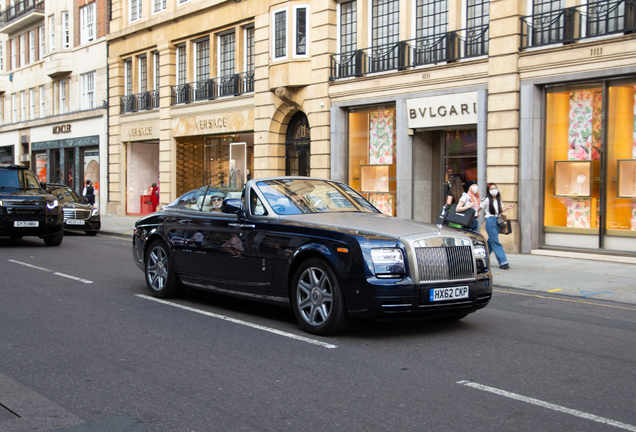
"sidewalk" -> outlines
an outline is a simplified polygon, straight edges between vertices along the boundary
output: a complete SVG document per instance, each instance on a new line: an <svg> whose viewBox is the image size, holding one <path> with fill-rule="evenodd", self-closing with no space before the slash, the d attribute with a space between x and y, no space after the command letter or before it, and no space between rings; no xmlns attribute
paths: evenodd
<svg viewBox="0 0 636 432"><path fill-rule="evenodd" d="M572 254L542 250L534 254L509 254L510 270L499 270L494 254L490 256L493 267L494 285L496 289L514 288L536 292L575 297L581 299L599 299L636 305L636 259L589 254ZM101 234L119 236L130 239L133 233L134 223L140 218L136 216L101 216ZM592 259L583 259L578 256L585 256ZM627 262L615 262L620 259ZM551 253L556 256L545 255Z"/></svg>

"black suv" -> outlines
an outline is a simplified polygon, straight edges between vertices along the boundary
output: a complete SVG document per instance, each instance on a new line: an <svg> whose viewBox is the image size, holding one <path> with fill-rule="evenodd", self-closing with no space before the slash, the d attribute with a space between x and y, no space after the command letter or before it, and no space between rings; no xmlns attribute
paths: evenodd
<svg viewBox="0 0 636 432"><path fill-rule="evenodd" d="M37 236L43 239L47 246L59 246L63 240L64 228L63 212L56 197L45 191L46 185L38 182L34 174L24 166L12 165L0 165L0 236L7 236L13 239L19 239L25 236Z"/></svg>

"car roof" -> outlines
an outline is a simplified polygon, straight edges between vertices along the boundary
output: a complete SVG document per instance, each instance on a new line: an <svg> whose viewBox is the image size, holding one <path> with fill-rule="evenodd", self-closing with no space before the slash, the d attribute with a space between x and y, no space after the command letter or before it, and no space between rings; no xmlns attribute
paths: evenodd
<svg viewBox="0 0 636 432"><path fill-rule="evenodd" d="M29 169L25 166L18 165L12 164L0 164L0 169L19 169L26 170Z"/></svg>

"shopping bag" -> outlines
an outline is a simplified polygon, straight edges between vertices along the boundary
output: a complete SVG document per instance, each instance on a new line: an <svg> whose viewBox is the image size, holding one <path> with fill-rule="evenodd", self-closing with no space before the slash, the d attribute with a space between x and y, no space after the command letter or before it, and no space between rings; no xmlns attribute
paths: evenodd
<svg viewBox="0 0 636 432"><path fill-rule="evenodd" d="M456 205L453 205L449 211L446 218L446 222L452 223L460 225L464 228L469 228L472 226L475 215L475 211L472 207L462 212L456 212Z"/></svg>

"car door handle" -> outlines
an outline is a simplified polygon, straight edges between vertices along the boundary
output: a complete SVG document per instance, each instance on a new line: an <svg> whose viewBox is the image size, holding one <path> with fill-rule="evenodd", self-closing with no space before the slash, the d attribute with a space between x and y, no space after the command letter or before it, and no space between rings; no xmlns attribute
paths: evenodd
<svg viewBox="0 0 636 432"><path fill-rule="evenodd" d="M228 224L228 225L233 227L237 229L248 228L255 228L255 225L249 224L232 223Z"/></svg>

